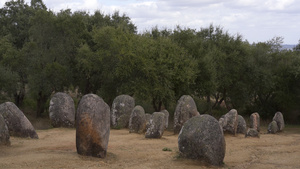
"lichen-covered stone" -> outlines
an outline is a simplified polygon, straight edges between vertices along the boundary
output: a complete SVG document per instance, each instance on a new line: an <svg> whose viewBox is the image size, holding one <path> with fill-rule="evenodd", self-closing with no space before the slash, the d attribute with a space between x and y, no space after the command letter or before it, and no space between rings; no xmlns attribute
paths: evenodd
<svg viewBox="0 0 300 169"><path fill-rule="evenodd" d="M188 120L183 126L178 137L178 144L179 150L182 156L189 158L196 159L201 159L212 165L222 165L225 156L226 146L224 137L223 132L217 120L213 117L209 115L199 115L201 116L196 116Z"/></svg>
<svg viewBox="0 0 300 169"><path fill-rule="evenodd" d="M236 135L237 131L238 119L238 115L237 110L233 109L231 110L227 113L224 116L225 126L223 128L224 131Z"/></svg>
<svg viewBox="0 0 300 169"><path fill-rule="evenodd" d="M143 133L145 131L146 125L146 119L145 112L143 108L144 107L138 106L136 106L133 110L130 117L129 126L129 132L132 133Z"/></svg>
<svg viewBox="0 0 300 169"><path fill-rule="evenodd" d="M160 112L154 112L151 117L149 127L146 132L145 137L148 138L161 138L164 132L165 128L165 117L164 113Z"/></svg>
<svg viewBox="0 0 300 169"><path fill-rule="evenodd" d="M260 135L259 132L255 129L253 128L249 128L246 133L245 137L258 137L259 139Z"/></svg>
<svg viewBox="0 0 300 169"><path fill-rule="evenodd" d="M250 116L250 128L256 129L259 133L260 129L260 117L258 113L256 111L254 114L253 112Z"/></svg>
<svg viewBox="0 0 300 169"><path fill-rule="evenodd" d="M189 119L195 116L200 115L198 111L195 103L192 97L188 95L184 95L178 100L174 115L174 133L177 134L179 133L184 123Z"/></svg>
<svg viewBox="0 0 300 169"><path fill-rule="evenodd" d="M279 131L277 122L276 121L272 121L268 126L268 130L267 128L268 133L273 134L277 133Z"/></svg>
<svg viewBox="0 0 300 169"><path fill-rule="evenodd" d="M0 113L0 145L10 145L10 138L9 131L4 119Z"/></svg>
<svg viewBox="0 0 300 169"><path fill-rule="evenodd" d="M23 113L14 103L11 102L7 102L0 105L0 113L3 117L8 128L10 136L14 136L26 138L28 137L36 139L38 139L38 136L34 128L31 123Z"/></svg>
<svg viewBox="0 0 300 169"><path fill-rule="evenodd" d="M146 122L146 126L145 131L147 131L150 127L150 121L152 117L152 115L147 113L145 115Z"/></svg>
<svg viewBox="0 0 300 169"><path fill-rule="evenodd" d="M160 112L164 113L165 117L165 129L169 128L168 127L169 117L169 112L167 110L163 110Z"/></svg>
<svg viewBox="0 0 300 169"><path fill-rule="evenodd" d="M244 118L240 115L238 115L238 122L237 129L237 133L246 134L247 130L247 126Z"/></svg>
<svg viewBox="0 0 300 169"><path fill-rule="evenodd" d="M132 111L135 106L135 102L134 98L128 95L119 95L121 96L117 96L114 100L111 109L111 123L112 127L117 128L127 128L129 124L129 122L130 116Z"/></svg>
<svg viewBox="0 0 300 169"><path fill-rule="evenodd" d="M285 125L284 119L282 113L280 112L276 112L276 113L273 118L274 119L272 120L277 122L278 130L278 131L282 131L284 129Z"/></svg>
<svg viewBox="0 0 300 169"><path fill-rule="evenodd" d="M96 95L92 94L89 94L82 97L78 106L76 117L76 143L77 153L82 155L98 157L102 158L106 157L106 155L108 144L110 132L110 109L108 105L103 101L103 99Z"/></svg>
<svg viewBox="0 0 300 169"><path fill-rule="evenodd" d="M49 115L51 123L53 127L70 127L70 128L74 127L75 121L75 107L73 99L68 94L60 92L59 92L55 94L54 94L50 101L49 111Z"/></svg>

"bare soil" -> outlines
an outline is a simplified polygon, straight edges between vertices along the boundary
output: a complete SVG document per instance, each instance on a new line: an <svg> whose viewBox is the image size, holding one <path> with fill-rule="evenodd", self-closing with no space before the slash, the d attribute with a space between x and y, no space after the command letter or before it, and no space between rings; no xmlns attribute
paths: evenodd
<svg viewBox="0 0 300 169"><path fill-rule="evenodd" d="M179 155L177 141L178 135L174 135L171 131L166 131L161 139L146 139L144 135L129 133L127 129L117 130L111 130L109 143L107 157L103 159L78 155L76 151L75 136L75 129L67 129L61 128L42 130L37 130L40 139L29 139L11 137L11 146L0 146L0 169L9 168L44 168L113 168L117 169L122 168L134 168L138 169L147 168L176 168L180 169L207 168L268 168L292 168L290 169L300 168L300 130L299 126L288 126L283 132L276 134L265 134L266 129L263 128L260 138L246 138L242 135L233 136L229 135L225 135L226 145L226 153L223 167L217 167L210 166L198 160L183 159ZM171 151L162 151L163 148L171 149Z"/></svg>

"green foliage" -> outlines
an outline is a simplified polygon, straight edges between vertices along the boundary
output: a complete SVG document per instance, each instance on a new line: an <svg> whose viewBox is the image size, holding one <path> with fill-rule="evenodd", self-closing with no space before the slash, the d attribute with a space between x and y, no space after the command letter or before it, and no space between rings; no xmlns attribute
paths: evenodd
<svg viewBox="0 0 300 169"><path fill-rule="evenodd" d="M173 150L167 147L165 147L161 150L164 151L171 151Z"/></svg>

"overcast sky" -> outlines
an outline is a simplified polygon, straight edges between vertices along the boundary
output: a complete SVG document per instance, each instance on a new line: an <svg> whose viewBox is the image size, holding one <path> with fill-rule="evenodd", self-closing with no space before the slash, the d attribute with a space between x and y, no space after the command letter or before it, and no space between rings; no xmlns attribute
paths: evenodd
<svg viewBox="0 0 300 169"><path fill-rule="evenodd" d="M207 27L211 24L223 27L224 30L228 30L230 34L234 35L238 33L251 43L254 42L263 42L271 39L276 36L283 36L285 44L297 44L300 37L300 0L43 0L47 8L57 12L63 9L69 8L73 11L82 10L90 12L92 15L95 10L99 10L106 14L110 14L117 10L129 16L137 27L139 32L150 29L155 26L172 29L177 25L197 29L203 27ZM1 7L3 7L5 0L0 0ZM30 0L25 0L25 2L30 2Z"/></svg>

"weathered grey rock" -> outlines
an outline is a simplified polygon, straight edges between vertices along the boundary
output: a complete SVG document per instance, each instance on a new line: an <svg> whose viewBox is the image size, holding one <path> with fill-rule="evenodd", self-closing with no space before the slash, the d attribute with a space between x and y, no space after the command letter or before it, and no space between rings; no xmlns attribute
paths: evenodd
<svg viewBox="0 0 300 169"><path fill-rule="evenodd" d="M143 133L145 131L146 127L146 118L144 108L140 106L136 106L133 110L130 117L129 126L129 132L132 133Z"/></svg>
<svg viewBox="0 0 300 169"><path fill-rule="evenodd" d="M78 106L76 117L76 143L77 153L82 155L98 157L102 158L106 157L106 155L108 144L110 132L110 109L108 105L103 101L103 99L96 95L92 94L89 94L82 97Z"/></svg>
<svg viewBox="0 0 300 169"><path fill-rule="evenodd" d="M135 102L134 98L128 95L122 95L118 96L114 99L111 110L111 123L112 127L117 128L124 128L128 127L129 123L130 116L132 111L135 106Z"/></svg>
<svg viewBox="0 0 300 169"><path fill-rule="evenodd" d="M8 128L10 136L14 136L26 138L27 137L38 139L38 136L34 128L31 123L23 113L14 103L10 102L7 102L0 105L0 113L3 117Z"/></svg>
<svg viewBox="0 0 300 169"><path fill-rule="evenodd" d="M267 128L268 132L268 133L273 134L277 133L279 131L277 122L276 121L272 121L268 126L268 130Z"/></svg>
<svg viewBox="0 0 300 169"><path fill-rule="evenodd" d="M174 115L174 133L177 134L179 133L184 123L189 119L195 116L200 115L198 111L195 103L192 97L188 95L184 95L178 100Z"/></svg>
<svg viewBox="0 0 300 169"><path fill-rule="evenodd" d="M59 92L55 94L54 94L50 101L49 111L49 115L51 123L53 127L70 127L70 128L74 127L75 121L75 107L73 99L68 94L60 92Z"/></svg>
<svg viewBox="0 0 300 169"><path fill-rule="evenodd" d="M213 117L205 114L205 115L196 116L188 120L183 126L178 137L178 144L179 150L182 156L189 158L198 159L202 159L208 163L214 165L222 165L225 156L226 146L224 137L223 132L217 120Z"/></svg>
<svg viewBox="0 0 300 169"><path fill-rule="evenodd" d="M0 145L10 145L10 138L9 131L4 119L0 113Z"/></svg>
<svg viewBox="0 0 300 169"><path fill-rule="evenodd" d="M152 115L147 113L145 114L146 122L146 126L145 131L147 131L150 127L150 121L152 117Z"/></svg>
<svg viewBox="0 0 300 169"><path fill-rule="evenodd" d="M237 129L237 133L246 134L247 130L247 126L244 118L240 115L238 115L238 122Z"/></svg>
<svg viewBox="0 0 300 169"><path fill-rule="evenodd" d="M260 137L259 133L256 129L252 128L249 128L247 131L246 135L244 136L247 137L258 137L259 138Z"/></svg>
<svg viewBox="0 0 300 169"><path fill-rule="evenodd" d="M256 129L259 133L260 129L260 117L258 113L256 111L254 114L253 112L250 116L250 128Z"/></svg>
<svg viewBox="0 0 300 169"><path fill-rule="evenodd" d="M167 110L163 110L160 112L164 113L165 117L165 129L169 128L168 127L169 117L169 112Z"/></svg>
<svg viewBox="0 0 300 169"><path fill-rule="evenodd" d="M220 121L218 121L220 126L222 129L222 131L224 127L225 127L227 123L225 120L224 115L222 115L219 120Z"/></svg>
<svg viewBox="0 0 300 169"><path fill-rule="evenodd" d="M276 121L278 126L278 131L282 131L284 129L285 125L283 116L281 112L276 112L276 113L273 118L273 121Z"/></svg>
<svg viewBox="0 0 300 169"><path fill-rule="evenodd" d="M152 118L150 120L149 128L147 130L145 136L147 138L161 138L164 132L165 126L165 117L164 113L160 112L155 112L152 114Z"/></svg>
<svg viewBox="0 0 300 169"><path fill-rule="evenodd" d="M238 115L237 110L233 109L231 110L227 113L224 116L225 126L223 127L223 131L228 132L232 134L236 135L237 131L238 119Z"/></svg>

